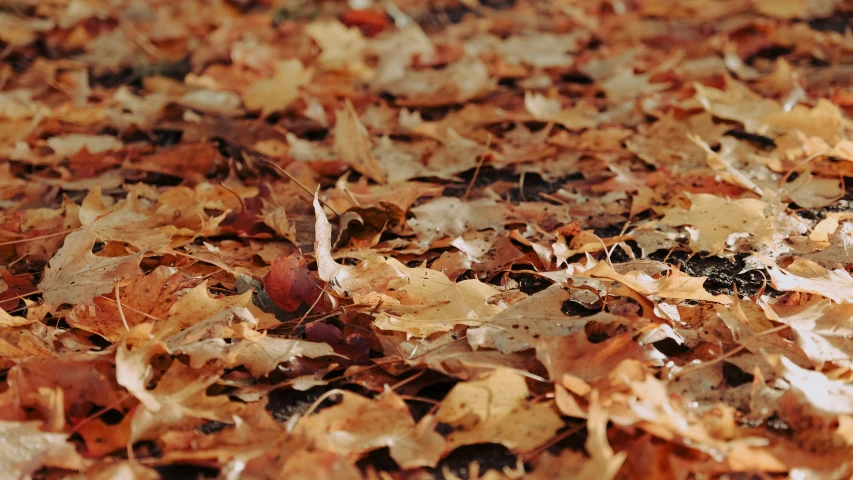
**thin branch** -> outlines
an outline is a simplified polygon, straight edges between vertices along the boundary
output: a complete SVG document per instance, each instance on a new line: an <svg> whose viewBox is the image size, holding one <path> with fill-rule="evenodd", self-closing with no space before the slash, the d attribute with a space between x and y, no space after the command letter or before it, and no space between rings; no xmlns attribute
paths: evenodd
<svg viewBox="0 0 853 480"><path fill-rule="evenodd" d="M29 238L10 241L0 242L0 246L10 245L24 243L32 241L44 239L51 238L68 234L80 229L72 229L60 232L56 232L51 234L47 234Z"/></svg>
<svg viewBox="0 0 853 480"><path fill-rule="evenodd" d="M116 301L118 309L119 314L124 326L127 331L130 331L130 329L126 318L124 314L120 297L120 286L118 282L116 282L115 287L115 291Z"/></svg>
<svg viewBox="0 0 853 480"><path fill-rule="evenodd" d="M735 355L746 348L746 345L750 342L760 337L781 331L790 327L790 325L783 325L766 330L755 335L745 340L742 344L728 352L713 359L684 369L678 372L674 376L674 378L678 378L688 374L720 362Z"/></svg>
<svg viewBox="0 0 853 480"><path fill-rule="evenodd" d="M279 171L296 184L312 197L314 197L314 193L303 184L301 182L280 166L273 162L269 160L262 158L258 159L270 165ZM318 198L318 200L336 216L340 218L340 214L333 208L324 201Z"/></svg>
<svg viewBox="0 0 853 480"><path fill-rule="evenodd" d="M487 141L485 147L485 151L481 154L475 169L474 173L470 182L464 194L461 198L464 202L466 200L471 192L483 164L489 152L489 149L491 145L492 137L491 133L487 136Z"/></svg>

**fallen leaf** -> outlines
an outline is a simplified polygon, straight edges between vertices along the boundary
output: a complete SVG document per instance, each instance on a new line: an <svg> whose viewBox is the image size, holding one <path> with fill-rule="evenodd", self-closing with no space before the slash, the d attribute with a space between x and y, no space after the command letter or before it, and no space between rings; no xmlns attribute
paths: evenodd
<svg viewBox="0 0 853 480"><path fill-rule="evenodd" d="M0 469L11 478L28 478L43 466L55 467L70 470L82 470L87 463L76 451L73 445L67 441L67 435L62 433L45 433L40 431L38 422L12 422L0 421L0 442L3 446L4 454L0 455Z"/></svg>
<svg viewBox="0 0 853 480"><path fill-rule="evenodd" d="M119 340L126 331L124 324L133 327L142 323L154 321L161 322L165 320L172 305L179 300L177 294L182 287L182 276L175 268L161 266L144 276L137 277L120 289L121 311L115 298L96 297L91 305L76 305L68 314L66 321L72 326L99 335L111 342Z"/></svg>
<svg viewBox="0 0 853 480"><path fill-rule="evenodd" d="M49 138L46 143L57 155L65 157L71 156L84 149L90 153L95 154L109 151L120 150L125 145L114 136L104 135L66 134L68 135L57 136Z"/></svg>
<svg viewBox="0 0 853 480"><path fill-rule="evenodd" d="M472 380L458 384L449 392L436 413L436 420L456 428L447 438L448 448L479 443L499 443L516 452L528 452L543 444L555 434L562 425L556 412L550 403L533 403L528 400L529 393L524 377L509 370L498 368L489 376L482 380Z"/></svg>
<svg viewBox="0 0 853 480"><path fill-rule="evenodd" d="M391 457L404 469L426 466L434 468L444 450L444 439L434 430L434 426L428 417L423 420L421 424L416 425L405 402L395 393L388 391L373 400L348 392L342 392L342 402L300 421L296 433L304 436L320 448L326 448L342 454L358 458L373 450L388 446Z"/></svg>
<svg viewBox="0 0 853 480"><path fill-rule="evenodd" d="M313 304L321 291L316 280L307 267L307 263L301 255L291 253L291 255L278 257L271 265L270 272L263 278L264 289L279 307L289 312L293 312L304 303L309 305Z"/></svg>
<svg viewBox="0 0 853 480"><path fill-rule="evenodd" d="M731 248L741 238L753 238L766 244L771 244L774 231L771 219L767 218L764 213L768 205L763 201L747 198L732 200L710 194L685 194L691 203L689 210L678 207L668 210L661 222L667 225L676 226L689 225L688 230L691 249L696 252L705 252L716 255L723 253L727 248Z"/></svg>
<svg viewBox="0 0 853 480"><path fill-rule="evenodd" d="M840 303L853 303L853 278L845 269L828 270L813 262L802 258L798 258L785 270L781 269L772 261L766 259L767 271L771 280L772 287L780 291L792 291L812 293L823 296Z"/></svg>
<svg viewBox="0 0 853 480"><path fill-rule="evenodd" d="M334 129L334 150L343 160L359 172L380 183L385 183L387 180L386 175L371 152L371 144L368 132L359 119L357 114L350 101L346 100L344 109L336 111L336 121Z"/></svg>
<svg viewBox="0 0 853 480"><path fill-rule="evenodd" d="M297 59L290 59L279 62L276 66L276 72L272 77L259 80L253 84L243 95L243 103L248 110L260 110L263 118L274 112L286 110L300 95L300 88L309 83L313 73L310 69L305 69L301 61Z"/></svg>
<svg viewBox="0 0 853 480"><path fill-rule="evenodd" d="M169 309L164 322L156 322L156 332L176 332L200 322L229 307L244 307L251 301L252 292L248 291L243 294L219 298L213 298L208 294L207 279L177 300Z"/></svg>
<svg viewBox="0 0 853 480"><path fill-rule="evenodd" d="M51 260L38 287L44 291L44 303L52 312L62 304L70 304L91 305L96 297L114 289L116 283L140 275L139 264L144 252L139 252L133 255L116 257L101 257L91 253L97 238L91 227L71 233L67 236L63 245Z"/></svg>

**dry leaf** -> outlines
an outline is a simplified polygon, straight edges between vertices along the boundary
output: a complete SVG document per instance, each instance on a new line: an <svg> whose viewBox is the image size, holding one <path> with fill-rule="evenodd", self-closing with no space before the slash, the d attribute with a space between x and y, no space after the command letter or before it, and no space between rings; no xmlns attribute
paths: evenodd
<svg viewBox="0 0 853 480"><path fill-rule="evenodd" d="M402 467L406 469L424 466L434 467L444 451L444 439L434 430L434 426L427 416L420 425L416 425L405 402L395 393L388 391L379 396L376 400L371 400L349 392L343 392L342 402L315 415L301 420L296 433L305 436L318 447L330 449L344 455L349 455L357 458L370 451L388 446L391 457Z"/></svg>
<svg viewBox="0 0 853 480"><path fill-rule="evenodd" d="M0 470L11 479L28 478L43 466L47 466L72 470L82 470L86 464L85 460L77 453L73 445L67 441L67 435L60 433L45 433L40 431L38 422L12 422L0 421L0 443L3 447L3 453L0 457Z"/></svg>
<svg viewBox="0 0 853 480"><path fill-rule="evenodd" d="M44 291L44 303L52 312L62 304L70 304L91 305L95 297L106 293L115 288L116 283L140 275L139 264L144 252L139 252L133 255L116 257L102 257L91 253L97 238L91 227L73 232L67 236L63 245L51 260L38 287Z"/></svg>
<svg viewBox="0 0 853 480"><path fill-rule="evenodd" d="M371 151L371 144L368 132L360 120L351 103L347 98L344 109L336 111L336 123L334 129L334 149L341 159L352 166L357 171L380 183L384 183L387 181L385 172L378 164Z"/></svg>
<svg viewBox="0 0 853 480"><path fill-rule="evenodd" d="M772 244L774 230L771 219L767 218L764 212L769 205L762 201L748 198L731 200L712 194L685 194L691 203L690 209L676 208L669 209L661 222L667 225L676 226L688 225L688 230L691 249L695 252L707 252L716 256L733 247L739 238L753 238L768 245Z"/></svg>
<svg viewBox="0 0 853 480"><path fill-rule="evenodd" d="M828 270L813 262L802 258L798 258L785 270L781 269L773 261L765 260L772 287L780 291L806 292L821 295L839 303L853 303L853 278L845 269Z"/></svg>
<svg viewBox="0 0 853 480"><path fill-rule="evenodd" d="M458 384L449 392L436 413L436 420L456 428L447 438L448 448L479 443L500 443L516 452L529 452L547 441L561 428L562 424L552 405L548 403L531 403L528 399L529 392L524 377L509 370L498 368L488 377L482 380L473 380Z"/></svg>
<svg viewBox="0 0 853 480"><path fill-rule="evenodd" d="M254 83L242 96L245 107L250 110L260 110L263 118L274 112L286 110L290 104L300 97L300 88L310 82L313 72L305 69L301 61L297 59L290 59L279 62L276 66L276 73L270 78L260 80Z"/></svg>

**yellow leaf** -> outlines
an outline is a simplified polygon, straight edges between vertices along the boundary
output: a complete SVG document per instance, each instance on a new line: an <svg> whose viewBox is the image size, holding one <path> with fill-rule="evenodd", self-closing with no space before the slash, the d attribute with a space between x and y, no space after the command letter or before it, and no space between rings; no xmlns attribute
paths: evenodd
<svg viewBox="0 0 853 480"><path fill-rule="evenodd" d="M251 301L252 291L248 291L242 294L220 298L213 298L209 296L207 289L207 279L182 297L169 309L168 316L165 322L157 324L157 330L161 332L172 332L181 330L197 323L229 307L244 307Z"/></svg>
<svg viewBox="0 0 853 480"><path fill-rule="evenodd" d="M44 292L44 304L53 312L61 303L91 305L95 297L108 292L114 288L115 283L141 274L139 267L143 252L141 251L133 255L120 257L101 257L91 253L98 237L91 227L73 232L67 236L63 245L51 259L39 286Z"/></svg>
<svg viewBox="0 0 853 480"><path fill-rule="evenodd" d="M300 87L309 83L313 73L311 69L306 70L299 59L289 59L279 62L276 68L276 72L271 78L260 80L251 85L243 95L243 103L248 110L260 110L264 117L274 112L286 110L289 105L300 96Z"/></svg>
<svg viewBox="0 0 853 480"><path fill-rule="evenodd" d="M369 135L365 127L361 122L351 102L347 98L344 109L336 111L336 123L334 129L334 150L342 159L356 170L379 183L387 183L387 176L375 159L371 150L371 143Z"/></svg>
<svg viewBox="0 0 853 480"><path fill-rule="evenodd" d="M551 403L533 403L528 400L529 391L524 377L507 369L499 368L486 378L457 384L447 395L436 413L436 420L456 428L447 438L449 449L464 445L483 443L500 443L516 452L527 452L533 450L550 439L564 425Z"/></svg>

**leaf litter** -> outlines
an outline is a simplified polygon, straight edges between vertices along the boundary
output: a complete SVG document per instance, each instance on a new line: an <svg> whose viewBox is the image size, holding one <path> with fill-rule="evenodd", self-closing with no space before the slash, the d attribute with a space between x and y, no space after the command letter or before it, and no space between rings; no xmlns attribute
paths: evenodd
<svg viewBox="0 0 853 480"><path fill-rule="evenodd" d="M24 0L0 11L0 223L0 468L3 478L144 479L401 478L846 478L853 475L853 312L851 179L853 93L849 85L853 7L846 1L731 2L304 1L46 2Z"/></svg>

